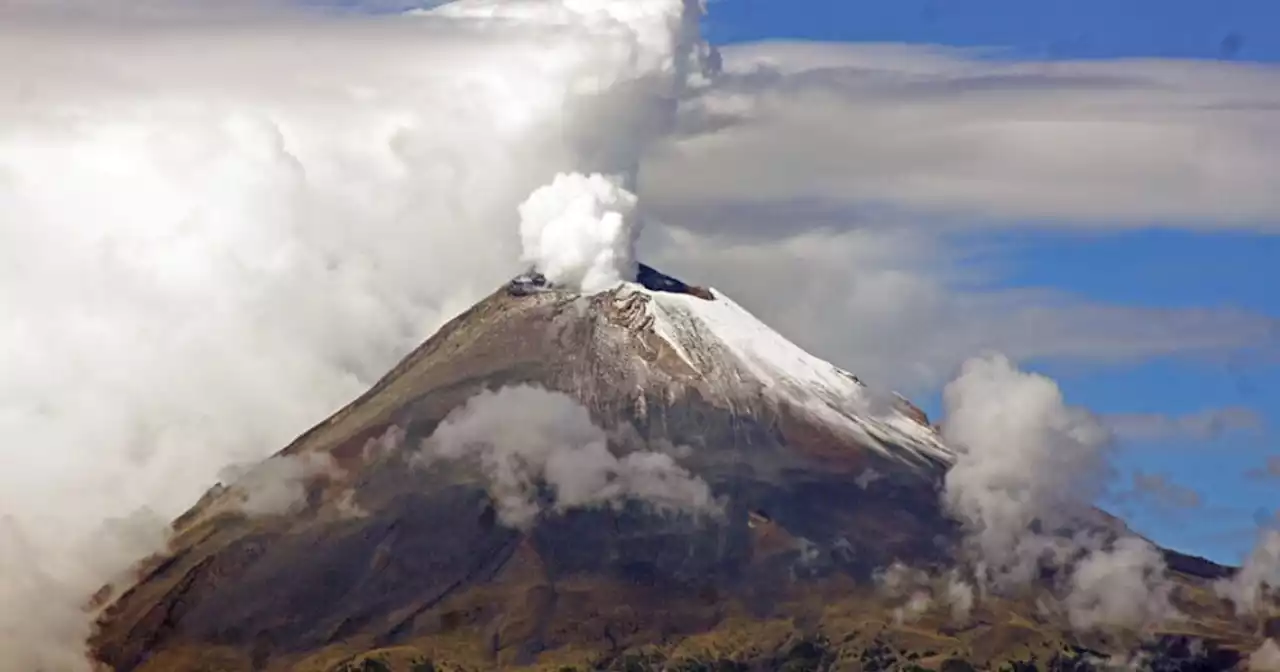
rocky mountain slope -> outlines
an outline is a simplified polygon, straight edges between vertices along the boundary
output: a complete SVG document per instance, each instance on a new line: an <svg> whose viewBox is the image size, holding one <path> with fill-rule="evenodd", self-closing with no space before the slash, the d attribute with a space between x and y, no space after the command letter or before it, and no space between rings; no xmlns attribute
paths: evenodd
<svg viewBox="0 0 1280 672"><path fill-rule="evenodd" d="M1078 632L1043 602L1054 583L973 601L956 581L960 532L939 506L939 486L953 455L919 411L901 399L873 394L852 375L802 351L727 298L642 267L639 281L589 297L552 288L537 274L521 276L442 328L364 395L252 471L214 489L176 523L171 552L142 566L136 586L107 595L92 653L113 670L413 670L529 668L557 670L677 670L1096 669L1107 656L1127 656L1150 669L1232 669L1261 639L1254 623L1239 620L1206 586L1227 570L1199 559L1166 553L1177 588L1173 601L1187 617L1154 632ZM1099 515L1099 528L1118 524Z"/></svg>

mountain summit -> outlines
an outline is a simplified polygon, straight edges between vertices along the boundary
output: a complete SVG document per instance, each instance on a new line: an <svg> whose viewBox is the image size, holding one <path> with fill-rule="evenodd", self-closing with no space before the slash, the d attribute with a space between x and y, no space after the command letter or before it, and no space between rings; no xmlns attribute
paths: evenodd
<svg viewBox="0 0 1280 672"><path fill-rule="evenodd" d="M727 670L1050 669L1091 669L1112 654L1138 652L1167 669L1231 669L1257 641L1206 588L1225 569L1166 551L1181 616L1170 631L1080 633L1042 601L1055 579L1019 594L976 597L960 570L961 531L939 504L940 485L955 456L921 412L900 397L876 394L851 374L803 351L718 291L691 286L641 264L636 281L590 295L557 288L536 272L521 275L446 325L363 395L270 459L226 478L175 523L171 551L144 564L135 585L106 602L92 646L95 657L113 670L485 670L514 667L560 670Z"/></svg>

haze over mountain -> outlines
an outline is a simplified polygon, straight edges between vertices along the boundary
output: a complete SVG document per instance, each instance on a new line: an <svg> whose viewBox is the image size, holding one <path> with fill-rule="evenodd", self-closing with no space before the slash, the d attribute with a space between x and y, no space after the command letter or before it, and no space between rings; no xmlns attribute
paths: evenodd
<svg viewBox="0 0 1280 672"><path fill-rule="evenodd" d="M488 666L564 656L567 665L625 662L620 655L736 659L769 666L770 656L892 658L995 660L1064 651L1069 657L1136 652L1140 637L1176 626L1216 644L1187 656L1232 665L1235 651L1268 656L1265 604L1277 565L1267 545L1235 580L1211 565L1159 551L1088 507L1107 480L1105 431L1084 412L1065 405L1055 386L994 354L971 361L949 389L941 437L907 404L802 351L718 291L695 290L639 264L634 249L645 217L640 156L670 128L681 95L715 81L718 56L696 37L702 7L673 0L462 1L421 15L349 22L268 15L234 6L214 24L187 21L183 2L138 25L97 18L56 30L47 14L6 3L0 53L26 73L7 110L5 204L9 216L42 226L3 230L0 300L28 319L4 326L3 439L18 465L0 480L0 645L12 670L84 669L85 642L118 669L237 669L310 661L329 668L391 644L410 647L387 655ZM352 406L271 460L260 461L326 412L361 394L398 358L431 333L437 335ZM225 481L171 530L167 524L218 479ZM538 271L476 303L481 296L526 269ZM167 40L137 40L158 24ZM1096 642L1071 633L1112 632Z"/></svg>

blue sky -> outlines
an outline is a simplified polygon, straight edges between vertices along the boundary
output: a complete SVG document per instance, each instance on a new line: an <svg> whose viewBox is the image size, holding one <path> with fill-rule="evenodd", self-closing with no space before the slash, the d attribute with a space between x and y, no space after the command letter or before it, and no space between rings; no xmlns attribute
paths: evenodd
<svg viewBox="0 0 1280 672"><path fill-rule="evenodd" d="M1263 28L1280 25L1280 4L1267 0L1125 0L968 0L963 3L934 0L712 0L708 36L719 44L778 38L851 42L897 42L997 48L1007 57L1041 59L1183 58L1280 62L1280 31ZM1265 424L1261 430L1230 431L1216 436L1172 436L1123 444L1117 463L1128 474L1135 470L1158 474L1197 491L1205 503L1195 510L1169 511L1131 502L1113 503L1142 532L1182 550L1233 563L1251 546L1256 513L1280 506L1275 485L1244 476L1279 449L1269 426L1280 424L1280 364L1243 353L1230 357L1170 357L1089 365L1043 361L1029 365L1058 379L1068 400L1104 415L1146 413L1182 415L1214 408L1245 406L1257 412ZM1007 287L1056 288L1102 303L1165 308L1233 308L1280 318L1280 237L1259 233L1159 228L1152 227L1097 228L1004 226L996 233L964 234L981 245ZM937 414L937 396L924 405Z"/></svg>
<svg viewBox="0 0 1280 672"><path fill-rule="evenodd" d="M995 46L1009 48L1021 55L1042 58L1112 58L1116 57L1235 58L1272 61L1280 57L1280 37L1265 27L1280 25L1280 6L1266 0L968 0L964 2L932 0L711 0L711 39L720 42L781 38L847 41L925 42L961 46Z"/></svg>
<svg viewBox="0 0 1280 672"><path fill-rule="evenodd" d="M1171 307L1231 306L1280 316L1280 299L1273 288L1280 287L1280 238L1237 234L1209 235L1175 231L1144 231L1100 237L1032 236L1008 243L1008 255L1015 257L1017 270L1008 276L1009 282L1060 287L1097 299L1126 304ZM1172 438L1121 446L1120 467L1161 474L1202 494L1204 508L1161 516L1143 506L1129 508L1127 516L1139 529L1170 545L1231 562L1252 545L1252 520L1257 509L1278 507L1275 485L1243 476L1278 449L1269 430L1230 432L1217 438ZM1266 423L1280 421L1280 366L1240 357L1237 361L1159 360L1139 365L1115 366L1083 373L1050 365L1039 368L1058 378L1067 398L1102 413L1139 413L1190 414L1208 407L1246 406L1257 411Z"/></svg>

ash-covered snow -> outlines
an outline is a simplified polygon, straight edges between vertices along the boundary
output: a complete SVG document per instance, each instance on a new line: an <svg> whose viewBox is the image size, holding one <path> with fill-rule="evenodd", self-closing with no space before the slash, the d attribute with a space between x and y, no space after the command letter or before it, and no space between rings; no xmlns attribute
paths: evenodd
<svg viewBox="0 0 1280 672"><path fill-rule="evenodd" d="M653 331L712 385L734 391L753 389L776 403L785 404L890 457L915 463L927 458L951 462L954 454L942 444L934 431L896 409L877 409L866 386L851 374L803 350L724 295L711 289L715 300L706 300L689 294L656 292L631 284L631 290L648 296L647 307Z"/></svg>

